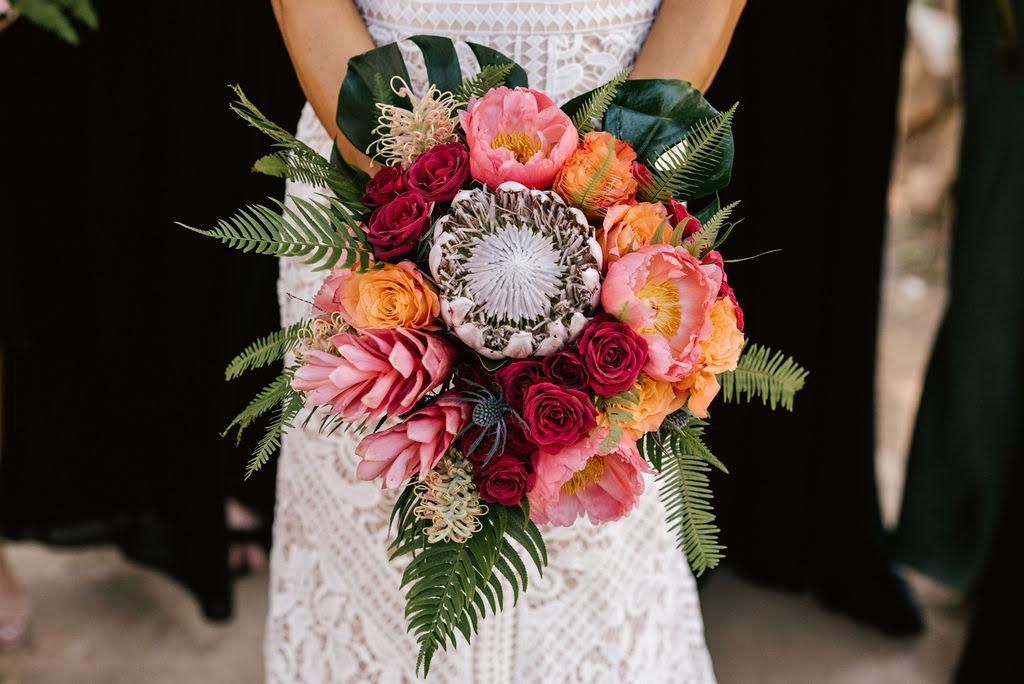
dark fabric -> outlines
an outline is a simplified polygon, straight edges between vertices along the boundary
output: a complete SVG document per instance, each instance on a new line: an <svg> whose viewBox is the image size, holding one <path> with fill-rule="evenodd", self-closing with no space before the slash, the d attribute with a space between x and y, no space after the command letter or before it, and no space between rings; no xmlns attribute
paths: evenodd
<svg viewBox="0 0 1024 684"><path fill-rule="evenodd" d="M708 440L732 473L714 480L728 558L747 575L783 586L838 589L850 597L871 593L865 568L886 561L874 477L875 360L882 248L905 22L905 2L873 0L856 4L751 2L747 6L722 69L708 95L721 108L740 101L735 124L736 158L733 180L722 200L742 199L738 215L746 218L726 243L726 258L742 258L780 247L782 253L726 267L745 313L747 334L750 339L792 355L811 372L792 414L761 406L715 406Z"/></svg>
<svg viewBox="0 0 1024 684"><path fill-rule="evenodd" d="M222 366L241 345L277 326L274 261L233 252L173 225L175 219L204 227L244 203L282 193L282 183L249 173L251 162L266 151L267 141L228 110L229 84L240 83L269 116L288 125L297 119L302 99L267 3L236 0L216 3L97 3L102 27L74 49L20 21L0 38L0 62L4 67L0 112L4 163L0 175L3 245L0 254L0 342L3 352L3 443L0 452L0 529L5 537L65 544L116 542L132 557L171 573L194 591L209 618L225 618L231 611L223 504L232 492L268 514L272 510L273 470L241 486L244 453L218 435L253 383L226 386Z"/></svg>
<svg viewBox="0 0 1024 684"><path fill-rule="evenodd" d="M1006 482L1024 450L1024 277L1021 269L1024 241L1024 77L1010 68L998 47L996 15L987 2L961 3L963 66L964 122L950 268L950 299L929 366L913 439L897 543L900 556L921 570L953 586L971 590L985 565L1006 499ZM1024 35L1024 2L1014 1L1018 35Z"/></svg>

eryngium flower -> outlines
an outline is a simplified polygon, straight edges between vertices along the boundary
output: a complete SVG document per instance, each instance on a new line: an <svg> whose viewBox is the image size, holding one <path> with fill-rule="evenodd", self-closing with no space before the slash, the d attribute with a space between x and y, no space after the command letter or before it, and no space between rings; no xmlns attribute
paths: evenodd
<svg viewBox="0 0 1024 684"><path fill-rule="evenodd" d="M458 193L448 214L435 222L429 261L430 270L438 286L443 320L464 343L488 359L551 355L580 335L600 294L601 252L591 228L580 210L568 206L553 192L528 189L517 183L507 182L494 191L475 189Z"/></svg>

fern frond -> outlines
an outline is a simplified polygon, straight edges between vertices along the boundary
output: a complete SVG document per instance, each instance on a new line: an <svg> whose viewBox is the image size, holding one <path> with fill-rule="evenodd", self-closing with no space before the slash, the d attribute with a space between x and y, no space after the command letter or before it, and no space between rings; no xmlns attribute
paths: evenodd
<svg viewBox="0 0 1024 684"><path fill-rule="evenodd" d="M689 247L694 256L700 256L715 245L720 231L740 201L735 201L720 208L694 235Z"/></svg>
<svg viewBox="0 0 1024 684"><path fill-rule="evenodd" d="M504 64L489 64L484 66L478 74L464 80L455 94L456 100L465 103L472 97L481 97L488 91L504 84L507 77L516 66L512 61Z"/></svg>
<svg viewBox="0 0 1024 684"><path fill-rule="evenodd" d="M724 401L731 402L743 399L749 401L756 396L773 410L779 405L792 412L795 394L804 387L808 371L800 366L793 358L756 344L749 344L738 361L736 370L718 375Z"/></svg>
<svg viewBox="0 0 1024 684"><path fill-rule="evenodd" d="M627 68L621 71L605 84L594 90L576 113L572 116L572 121L578 132L581 140L588 133L595 129L595 121L601 121L615 97L622 84L627 80L631 70Z"/></svg>
<svg viewBox="0 0 1024 684"><path fill-rule="evenodd" d="M668 149L659 156L652 169L653 181L640 188L641 199L645 201L664 201L673 196L679 199L687 199L699 185L703 178L714 171L721 161L721 144L731 129L732 122L739 103L727 110L694 125L682 142Z"/></svg>
<svg viewBox="0 0 1024 684"><path fill-rule="evenodd" d="M221 434L223 438L233 429L237 429L236 442L240 442L243 433L252 423L286 399L296 391L291 388L291 383L296 368L288 368L256 394L246 407L234 418Z"/></svg>
<svg viewBox="0 0 1024 684"><path fill-rule="evenodd" d="M321 195L325 203L318 203L293 196L294 208L270 197L275 209L262 205L250 205L241 209L232 216L218 221L214 228L201 229L178 223L182 227L202 235L216 239L229 246L242 251L281 257L305 257L303 263L313 266L314 270L325 270L337 265L347 268L358 263L358 271L366 271L370 266L372 253L365 241L363 230L337 199Z"/></svg>
<svg viewBox="0 0 1024 684"><path fill-rule="evenodd" d="M260 440L246 466L245 479L248 479L268 462L270 458L281 446L281 438L285 431L291 427L291 422L301 411L306 403L303 393L293 392L281 400L278 412L267 426L264 436Z"/></svg>
<svg viewBox="0 0 1024 684"><path fill-rule="evenodd" d="M281 359L290 351L298 345L306 328L306 321L299 322L273 332L253 342L231 360L225 370L225 380L233 380L250 370L266 366Z"/></svg>

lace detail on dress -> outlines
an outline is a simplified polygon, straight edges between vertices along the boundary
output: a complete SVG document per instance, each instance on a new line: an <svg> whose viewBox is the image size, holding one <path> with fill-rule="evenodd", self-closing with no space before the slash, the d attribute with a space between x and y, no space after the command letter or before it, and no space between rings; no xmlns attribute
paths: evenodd
<svg viewBox="0 0 1024 684"><path fill-rule="evenodd" d="M551 564L542 577L533 576L518 605L483 620L472 645L436 654L428 682L498 684L554 682L714 683L694 579L669 534L652 480L649 489L630 518L600 527L582 521L570 528L544 528ZM395 494L355 479L354 439L337 433L327 437L310 428L286 434L280 461L272 559L271 596L265 643L268 681L282 684L344 682L413 683L416 644L405 630L399 564L387 562L388 518ZM560 102L596 86L632 62L656 12L657 0L600 0L509 2L394 0L361 0L359 4L373 38L381 44L419 33L443 35L493 46L517 60L528 71L531 83ZM323 277L294 260L282 260L279 287L282 323L289 324L308 314L308 304ZM307 104L298 127L298 136L326 155L331 142ZM404 44L414 89L422 89L426 73L413 47ZM311 198L317 189L291 184L289 194ZM474 69L472 55L463 44L458 51L467 69Z"/></svg>

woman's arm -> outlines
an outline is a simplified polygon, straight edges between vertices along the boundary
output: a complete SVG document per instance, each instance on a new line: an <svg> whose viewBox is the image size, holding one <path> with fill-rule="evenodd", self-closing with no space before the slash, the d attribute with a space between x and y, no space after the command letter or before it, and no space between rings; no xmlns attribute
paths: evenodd
<svg viewBox="0 0 1024 684"><path fill-rule="evenodd" d="M633 78L672 78L690 81L700 91L705 92L710 85L724 57L740 15L745 5L745 0L663 0L658 15L640 52L631 76Z"/></svg>
<svg viewBox="0 0 1024 684"><path fill-rule="evenodd" d="M361 150L356 150L339 131L336 122L339 89L346 74L348 61L351 57L373 49L375 46L357 9L352 0L272 0L274 11L285 43L303 91L320 121L330 136L337 139L339 149L347 161L365 170L369 170L369 160Z"/></svg>

